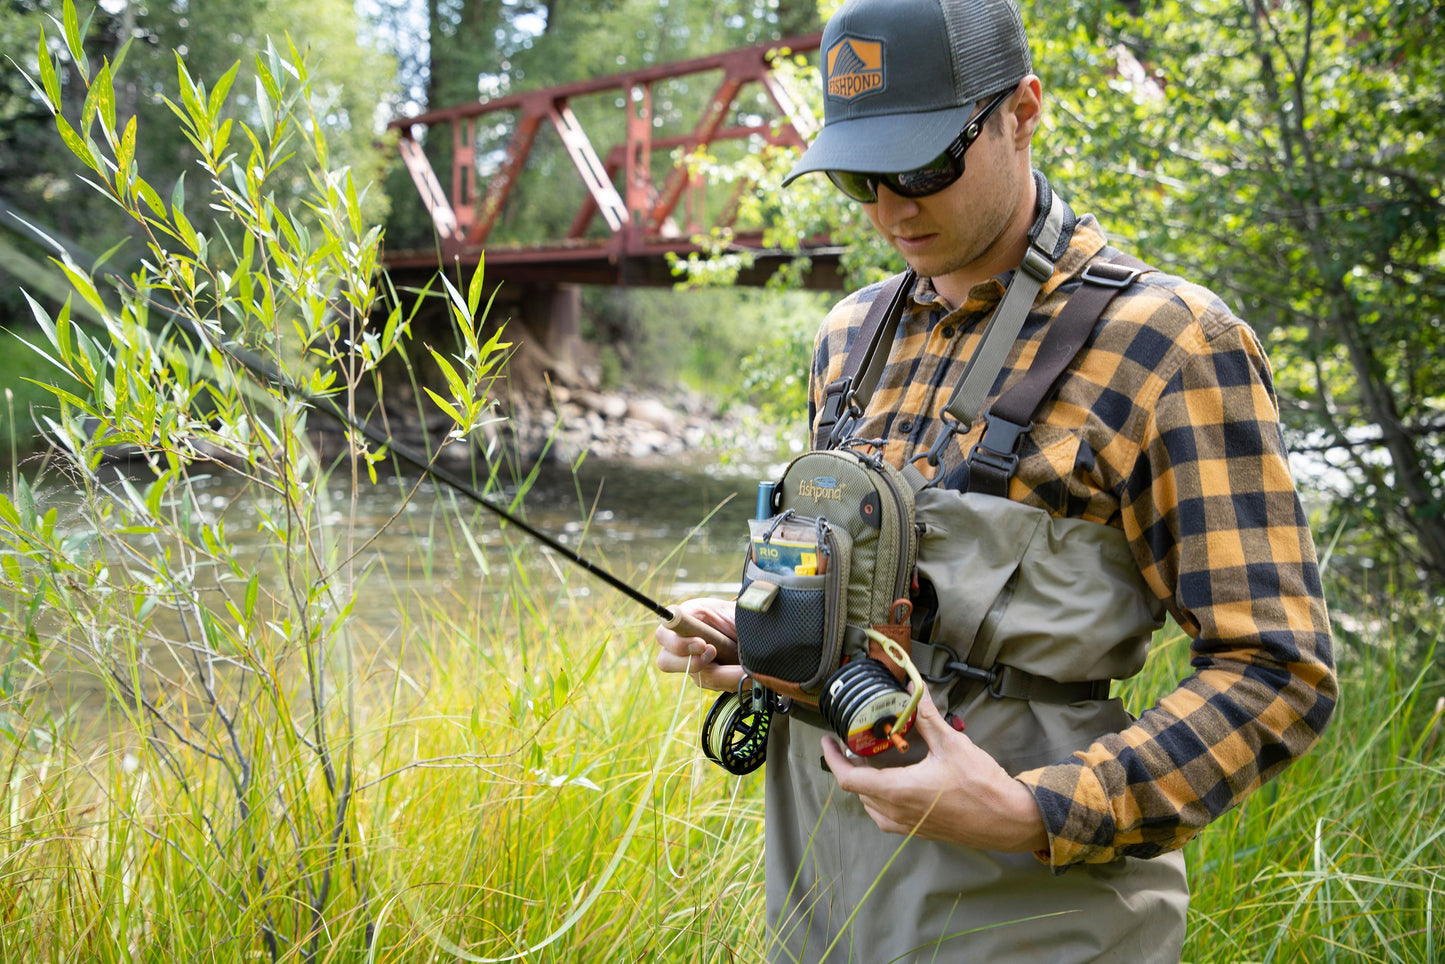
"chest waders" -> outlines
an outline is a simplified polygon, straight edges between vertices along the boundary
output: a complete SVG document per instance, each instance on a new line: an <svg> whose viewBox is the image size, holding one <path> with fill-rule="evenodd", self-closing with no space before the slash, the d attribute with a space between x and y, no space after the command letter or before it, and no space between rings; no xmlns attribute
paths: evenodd
<svg viewBox="0 0 1445 964"><path fill-rule="evenodd" d="M1053 262L1062 203L1048 196L1048 211L1031 232L1031 246L947 407L952 422L929 454L945 484L932 485L911 465L903 471L916 490L919 583L933 586L937 611L911 652L939 709L965 720L967 735L1012 774L1056 762L1133 722L1119 699L1108 699L1109 681L1137 674L1165 611L1148 590L1120 530L1080 519L1054 518L1043 510L1002 498L1017 461L1016 446L1040 400L1083 343L1110 297L1133 281L1143 266L1129 260L1091 264L1078 291L1057 317L1029 375L990 407L984 436L965 466L946 474L937 463L955 431L973 420ZM766 872L770 957L777 962L814 961L1161 962L1179 961L1189 896L1182 853L1074 867L1057 876L1032 854L1004 854L882 833L853 795L841 791L820 759L820 721L797 711L773 723L766 772ZM863 409L882 371L876 327L889 334L913 278L908 274L894 299L880 295L838 380L828 387L817 444L836 444ZM907 753L867 758L876 767L917 763L928 753L920 737Z"/></svg>

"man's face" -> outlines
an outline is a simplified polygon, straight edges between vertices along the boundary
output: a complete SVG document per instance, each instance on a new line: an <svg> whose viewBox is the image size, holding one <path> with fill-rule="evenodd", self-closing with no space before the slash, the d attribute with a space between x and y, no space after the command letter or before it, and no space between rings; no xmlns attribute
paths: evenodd
<svg viewBox="0 0 1445 964"><path fill-rule="evenodd" d="M1015 265L993 263L1012 254L1012 233L1005 230L1020 217L1030 181L1026 153L1021 164L1009 133L1013 126L1007 120L989 125L968 152L964 172L958 180L940 192L920 198L903 198L880 184L877 202L861 206L875 228L919 274L933 279L940 292L956 304L962 303L950 288L966 296L967 287Z"/></svg>

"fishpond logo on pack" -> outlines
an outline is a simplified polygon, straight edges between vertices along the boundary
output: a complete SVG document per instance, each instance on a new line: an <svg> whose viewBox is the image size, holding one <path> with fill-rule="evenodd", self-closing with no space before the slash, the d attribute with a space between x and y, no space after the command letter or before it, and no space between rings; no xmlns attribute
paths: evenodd
<svg viewBox="0 0 1445 964"><path fill-rule="evenodd" d="M799 482L798 497L816 501L842 501L843 486L837 478L826 476L818 476L810 479Z"/></svg>
<svg viewBox="0 0 1445 964"><path fill-rule="evenodd" d="M842 99L849 99L882 89L884 85L883 70L883 50L880 42L847 37L841 40L830 49L827 56L828 95Z"/></svg>

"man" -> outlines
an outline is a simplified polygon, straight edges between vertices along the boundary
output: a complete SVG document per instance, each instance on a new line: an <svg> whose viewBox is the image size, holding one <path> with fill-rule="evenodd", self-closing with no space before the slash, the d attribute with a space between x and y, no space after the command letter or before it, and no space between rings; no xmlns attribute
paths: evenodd
<svg viewBox="0 0 1445 964"><path fill-rule="evenodd" d="M919 557L943 558L915 595L914 658L934 683L919 709L913 751L901 758L853 758L805 712L775 717L766 760L769 953L777 960L1171 961L1180 957L1188 898L1181 846L1305 751L1324 730L1336 698L1328 625L1311 538L1287 467L1269 368L1254 333L1209 291L1158 271L1110 266L1118 257L1092 216L1077 217L1031 166L1043 95L1012 0L849 0L829 22L822 44L826 126L787 179L825 171L916 272L867 407L852 415L824 390L836 384L880 286L854 293L828 314L815 347L810 413L818 445L838 422L897 467L915 463L939 482L917 496L928 522ZM1110 283L1116 290L1077 354L1028 418L997 417L1000 398L1042 362L1053 323L1075 293ZM1166 610L1192 638L1194 673L1136 721L1108 696L1107 680L1137 673L1149 635ZM658 629L659 667L719 690L735 690L743 674L732 648ZM994 315L1019 325L977 411L948 410L965 378ZM681 610L735 639L732 602L692 599ZM999 425L1011 446L985 434Z"/></svg>

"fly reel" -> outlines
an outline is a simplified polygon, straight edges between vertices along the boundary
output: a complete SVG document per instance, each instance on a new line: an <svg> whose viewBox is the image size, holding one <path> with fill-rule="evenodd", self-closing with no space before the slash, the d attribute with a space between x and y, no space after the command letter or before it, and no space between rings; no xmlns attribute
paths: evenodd
<svg viewBox="0 0 1445 964"><path fill-rule="evenodd" d="M824 684L818 707L826 723L845 743L850 751L860 756L871 756L895 746L902 752L909 748L903 736L912 725L917 702L881 661L870 658L852 660L832 673Z"/></svg>
<svg viewBox="0 0 1445 964"><path fill-rule="evenodd" d="M740 776L753 772L765 762L771 713L766 700L743 699L736 691L721 694L711 708L704 722L701 735L701 746L705 756L732 774Z"/></svg>

